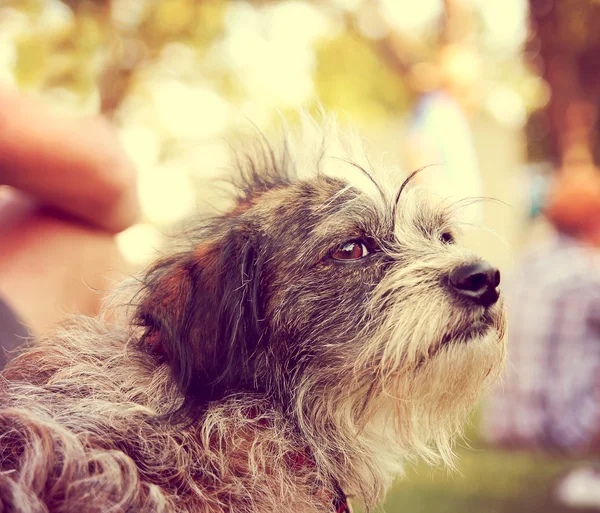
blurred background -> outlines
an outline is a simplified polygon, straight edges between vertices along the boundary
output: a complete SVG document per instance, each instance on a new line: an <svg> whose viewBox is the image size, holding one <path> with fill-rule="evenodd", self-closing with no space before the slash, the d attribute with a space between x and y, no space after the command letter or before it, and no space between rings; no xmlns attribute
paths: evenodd
<svg viewBox="0 0 600 513"><path fill-rule="evenodd" d="M596 249L600 237L600 184L595 164L598 151L597 113L600 91L600 2L593 0L318 0L250 1L216 0L0 0L0 83L37 96L51 108L68 115L103 114L111 120L139 173L141 221L118 235L118 245L128 261L137 266L148 264L168 227L193 212L210 207L212 199L207 183L224 172L228 135L248 128L248 119L267 132L278 124L281 114L293 120L299 107L317 111L318 102L359 128L371 146L402 174L426 164L442 164L423 174L422 181L443 194L493 197L473 211L469 242L503 271L513 312L528 311L515 321L509 346L520 358L509 361L509 375L475 416L466 442L459 444L459 473L419 466L408 468L409 479L397 483L385 504L385 512L492 512L569 511L574 507L600 507L600 484L594 464L600 426L596 354L600 352L600 320ZM564 316L565 309L576 313L554 331L550 341L535 329ZM534 341L537 353L518 351Z"/></svg>

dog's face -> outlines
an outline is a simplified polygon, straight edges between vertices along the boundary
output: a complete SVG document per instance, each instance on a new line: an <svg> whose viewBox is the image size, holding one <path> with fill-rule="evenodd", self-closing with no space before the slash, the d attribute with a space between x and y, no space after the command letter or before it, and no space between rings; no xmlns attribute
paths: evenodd
<svg viewBox="0 0 600 513"><path fill-rule="evenodd" d="M298 181L258 171L247 182L244 193L232 211L188 232L188 248L156 264L147 274L145 295L137 312L144 329L143 343L166 359L188 404L203 406L241 392L263 393L287 413L295 416L302 430L345 429L383 440L388 432L401 452L415 449L427 456L431 441L444 451L444 440L456 430L483 387L496 376L504 357L502 301L498 293L499 272L457 244L452 206L431 203L422 191L410 188L389 194L378 184L366 192L341 180L322 175Z"/></svg>

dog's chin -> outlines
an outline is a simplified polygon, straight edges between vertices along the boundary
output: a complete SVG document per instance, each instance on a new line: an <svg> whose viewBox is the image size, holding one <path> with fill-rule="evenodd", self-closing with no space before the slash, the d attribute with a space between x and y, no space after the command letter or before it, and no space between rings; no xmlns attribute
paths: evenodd
<svg viewBox="0 0 600 513"><path fill-rule="evenodd" d="M501 371L505 353L505 346L503 337L504 315L501 305L473 319L469 324L451 326L428 354L417 356L416 365L409 361L402 371L394 373L390 386L386 386L386 396L390 398L390 410L395 421L391 430L382 436L388 441L387 449L393 446L388 440L393 440L397 447L396 453L409 453L423 458L432 463L446 462L450 466L453 461L452 441L467 419L469 413Z"/></svg>
<svg viewBox="0 0 600 513"><path fill-rule="evenodd" d="M497 333L498 320L498 314L493 310L487 310L477 319L468 324L462 324L458 326L450 328L442 337L439 341L431 345L428 353L429 359L435 356L441 351L447 349L451 346L457 346L477 343L488 337L492 336Z"/></svg>

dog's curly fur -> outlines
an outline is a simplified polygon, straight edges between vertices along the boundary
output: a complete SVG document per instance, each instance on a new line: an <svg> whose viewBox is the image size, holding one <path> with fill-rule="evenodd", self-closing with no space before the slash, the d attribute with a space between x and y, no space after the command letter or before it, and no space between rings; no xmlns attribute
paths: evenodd
<svg viewBox="0 0 600 513"><path fill-rule="evenodd" d="M11 361L0 382L0 511L81 513L104 512L165 512L306 513L334 511L333 499L340 488L370 509L377 504L406 459L421 456L432 462L452 462L451 442L480 393L498 374L505 354L503 301L483 307L456 296L446 282L450 270L478 258L453 242L455 204L433 203L418 188L390 191L353 139L339 134L329 121L328 138L309 139L288 137L276 150L260 138L250 151L238 155L238 198L229 211L212 219L194 220L172 253L155 263L133 286L136 291L114 320L77 318ZM339 261L331 255L361 247L361 258ZM351 186L347 177L355 171L359 186Z"/></svg>

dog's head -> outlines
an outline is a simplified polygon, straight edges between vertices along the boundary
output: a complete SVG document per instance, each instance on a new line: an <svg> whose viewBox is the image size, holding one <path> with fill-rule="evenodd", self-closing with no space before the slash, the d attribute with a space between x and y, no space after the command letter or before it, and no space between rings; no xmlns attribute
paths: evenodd
<svg viewBox="0 0 600 513"><path fill-rule="evenodd" d="M361 188L321 172L333 158L323 151L311 161L304 156L302 166L313 169L313 178L297 179L300 148L293 151L285 147L279 152L266 148L243 160L244 183L236 205L228 214L200 223L185 235L187 248L159 262L148 272L138 317L145 330L142 340L146 346L165 356L188 405L204 406L231 395L248 392L264 394L297 421L299 428L313 437L334 431L337 438L366 436L383 442L388 432L403 456L415 450L427 456L432 441L442 452L448 449L446 441L456 429L484 386L496 376L504 357L504 321L498 271L459 245L453 219L457 206L442 202L432 203L421 189L406 186L389 190L369 170ZM358 168L355 162L336 160L347 172Z"/></svg>

